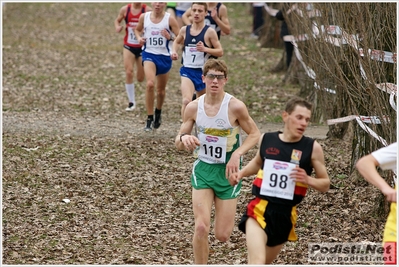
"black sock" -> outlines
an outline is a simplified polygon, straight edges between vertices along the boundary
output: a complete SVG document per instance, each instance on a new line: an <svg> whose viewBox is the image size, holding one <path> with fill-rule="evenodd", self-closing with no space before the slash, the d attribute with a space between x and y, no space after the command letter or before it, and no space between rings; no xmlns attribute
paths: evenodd
<svg viewBox="0 0 399 267"><path fill-rule="evenodd" d="M153 121L154 119L154 115L148 115L147 121L148 120L149 120Z"/></svg>
<svg viewBox="0 0 399 267"><path fill-rule="evenodd" d="M161 114L161 111L163 110L157 110L159 109L155 108L155 114L157 115Z"/></svg>

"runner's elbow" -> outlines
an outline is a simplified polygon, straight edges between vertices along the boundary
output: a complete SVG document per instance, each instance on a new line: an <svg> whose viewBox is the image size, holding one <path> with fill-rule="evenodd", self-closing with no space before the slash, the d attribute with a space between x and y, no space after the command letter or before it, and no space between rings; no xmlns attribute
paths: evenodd
<svg viewBox="0 0 399 267"><path fill-rule="evenodd" d="M330 181L328 178L328 180L319 190L320 192L325 193L329 191L330 187Z"/></svg>
<svg viewBox="0 0 399 267"><path fill-rule="evenodd" d="M225 30L222 32L226 35L230 35L231 31L231 29L229 28Z"/></svg>

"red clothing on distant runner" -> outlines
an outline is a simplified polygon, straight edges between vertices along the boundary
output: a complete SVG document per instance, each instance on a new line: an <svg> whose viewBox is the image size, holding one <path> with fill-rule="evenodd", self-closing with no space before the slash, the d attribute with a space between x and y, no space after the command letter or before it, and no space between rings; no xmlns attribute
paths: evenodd
<svg viewBox="0 0 399 267"><path fill-rule="evenodd" d="M141 46L135 36L134 31L134 30L138 24L140 16L143 12L144 14L146 9L146 4L142 4L141 12L135 15L131 13L132 4L128 4L127 6L127 10L125 18L125 22L126 26L125 31L124 44L129 46L132 47L141 47Z"/></svg>

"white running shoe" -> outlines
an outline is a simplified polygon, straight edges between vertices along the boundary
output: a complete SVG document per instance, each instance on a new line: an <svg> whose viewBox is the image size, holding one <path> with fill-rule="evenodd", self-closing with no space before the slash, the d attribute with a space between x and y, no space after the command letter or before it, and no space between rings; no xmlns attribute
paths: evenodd
<svg viewBox="0 0 399 267"><path fill-rule="evenodd" d="M135 103L130 102L129 105L125 110L128 111L133 111L135 108Z"/></svg>

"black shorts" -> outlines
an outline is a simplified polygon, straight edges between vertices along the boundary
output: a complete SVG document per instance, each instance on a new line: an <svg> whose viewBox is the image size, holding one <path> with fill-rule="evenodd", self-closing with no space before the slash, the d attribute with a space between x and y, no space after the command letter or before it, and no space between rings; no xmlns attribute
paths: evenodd
<svg viewBox="0 0 399 267"><path fill-rule="evenodd" d="M134 54L136 59L142 56L142 48L140 47L132 47L125 44L124 47L124 48L128 50L132 53Z"/></svg>
<svg viewBox="0 0 399 267"><path fill-rule="evenodd" d="M238 226L239 230L245 233L246 221L250 217L256 220L267 235L267 246L273 247L284 243L287 241L296 241L297 237L294 230L296 222L297 216L295 207L274 204L260 198L256 198L251 200Z"/></svg>

